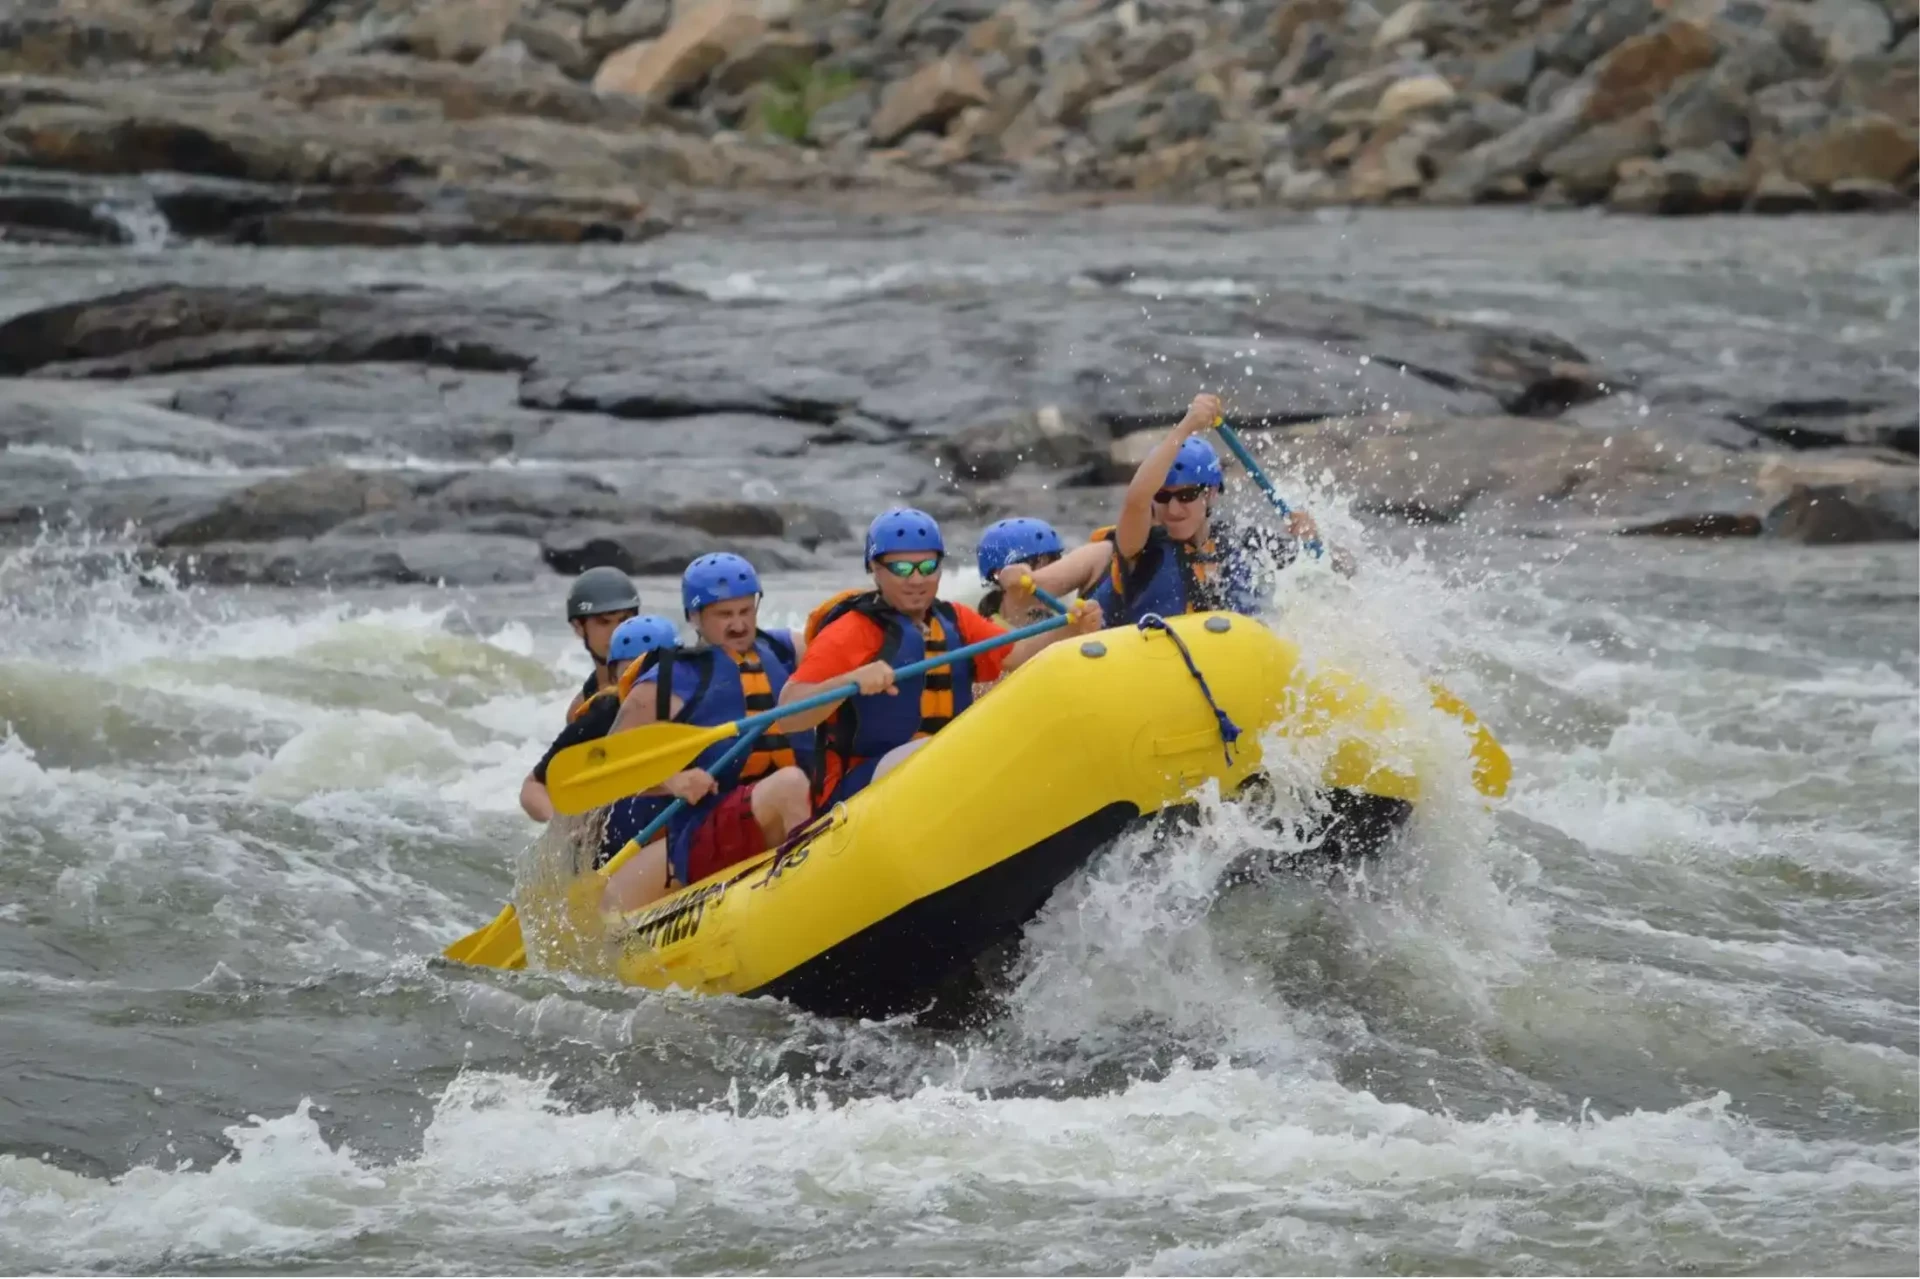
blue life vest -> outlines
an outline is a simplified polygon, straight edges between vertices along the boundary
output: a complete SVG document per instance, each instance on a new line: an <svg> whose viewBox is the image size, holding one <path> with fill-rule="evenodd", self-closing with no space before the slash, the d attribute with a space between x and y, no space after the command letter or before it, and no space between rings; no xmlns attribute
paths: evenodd
<svg viewBox="0 0 1920 1279"><path fill-rule="evenodd" d="M1174 543L1162 526L1153 527L1142 550L1130 566L1123 561L1116 546L1111 570L1093 593L1109 625L1136 624L1147 615L1167 617L1193 612L1228 610L1251 616L1258 615L1261 603L1254 579L1255 563L1240 539L1227 529L1217 529L1207 548L1197 550L1183 543ZM1213 572L1202 574L1203 566L1211 566Z"/></svg>
<svg viewBox="0 0 1920 1279"><path fill-rule="evenodd" d="M765 675L769 690L750 697L744 687L741 668L726 650L710 647L668 655L645 678L656 683L656 718L708 728L732 722L774 707L798 659L790 631L759 631L755 641L755 656ZM730 790L759 780L787 765L809 766L812 744L792 742L775 728L762 734L746 757L714 775L717 786L707 797L679 811L668 823L668 859L677 883L688 883L690 844L696 831ZM711 770L733 744L732 740L707 747L689 767ZM671 698L677 694L684 702L678 714L670 714Z"/></svg>
<svg viewBox="0 0 1920 1279"><path fill-rule="evenodd" d="M881 756L918 738L936 733L972 703L974 664L969 658L916 677L897 681L897 694L854 695L815 730L815 811L822 811L852 796L870 783ZM928 638L914 621L885 604L876 591L851 596L832 608L821 621L822 629L850 611L862 614L881 628L884 637L875 658L897 669L917 663L929 655ZM937 630L932 647L946 653L965 646L956 610L950 602L935 600L928 621Z"/></svg>

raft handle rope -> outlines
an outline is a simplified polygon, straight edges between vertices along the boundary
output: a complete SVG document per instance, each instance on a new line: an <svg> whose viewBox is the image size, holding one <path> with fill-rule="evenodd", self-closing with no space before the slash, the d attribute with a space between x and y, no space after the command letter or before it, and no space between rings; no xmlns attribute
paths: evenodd
<svg viewBox="0 0 1920 1279"><path fill-rule="evenodd" d="M1198 667L1185 643L1159 614L1148 614L1139 619L1137 626L1144 633L1155 630L1162 632L1173 642L1216 718L1222 740L1226 763L1231 766L1233 762L1233 747L1242 731L1231 719L1216 701L1204 676Z"/></svg>

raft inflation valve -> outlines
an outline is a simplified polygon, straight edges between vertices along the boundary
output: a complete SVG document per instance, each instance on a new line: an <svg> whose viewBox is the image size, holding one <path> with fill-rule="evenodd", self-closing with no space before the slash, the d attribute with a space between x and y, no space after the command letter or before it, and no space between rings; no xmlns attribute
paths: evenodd
<svg viewBox="0 0 1920 1279"><path fill-rule="evenodd" d="M1207 619L1204 623L1204 629L1212 633L1225 633L1231 629L1231 621L1225 617L1214 616Z"/></svg>
<svg viewBox="0 0 1920 1279"><path fill-rule="evenodd" d="M1106 655L1107 649L1103 642L1095 640L1088 640L1081 645L1080 650L1084 656L1091 658L1098 658Z"/></svg>

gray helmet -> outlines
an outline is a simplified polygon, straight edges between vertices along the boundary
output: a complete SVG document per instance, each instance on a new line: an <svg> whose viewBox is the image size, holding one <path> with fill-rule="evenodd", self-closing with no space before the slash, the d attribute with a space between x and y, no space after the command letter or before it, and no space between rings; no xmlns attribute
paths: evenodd
<svg viewBox="0 0 1920 1279"><path fill-rule="evenodd" d="M566 608L568 619L574 619L625 611L638 611L641 602L638 590L625 574L609 566L600 566L586 570L576 578L568 594Z"/></svg>

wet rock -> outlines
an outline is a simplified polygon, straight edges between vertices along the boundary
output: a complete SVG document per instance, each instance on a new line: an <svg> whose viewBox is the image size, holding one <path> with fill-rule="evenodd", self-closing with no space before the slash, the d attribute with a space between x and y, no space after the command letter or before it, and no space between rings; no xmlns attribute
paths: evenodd
<svg viewBox="0 0 1920 1279"><path fill-rule="evenodd" d="M1771 215L1789 214L1810 211L1817 207L1817 200L1813 191L1775 171L1768 171L1756 184L1747 206L1749 212Z"/></svg>
<svg viewBox="0 0 1920 1279"><path fill-rule="evenodd" d="M167 568L184 583L224 586L304 586L427 585L478 586L532 581L549 576L537 543L520 537L461 533L390 537L326 536L315 540L257 543L213 543L199 546L158 548L145 557L149 563Z"/></svg>
<svg viewBox="0 0 1920 1279"><path fill-rule="evenodd" d="M617 487L591 474L544 471L490 469L465 473L432 491L424 503L434 513L444 512L466 519L495 516L523 516L546 522L613 517L623 514L631 503L621 497Z"/></svg>
<svg viewBox="0 0 1920 1279"><path fill-rule="evenodd" d="M273 443L169 407L170 394L162 388L144 392L61 380L17 379L0 382L0 447L38 446L70 450L78 454L137 452L167 455L194 462L266 467L282 459Z"/></svg>
<svg viewBox="0 0 1920 1279"><path fill-rule="evenodd" d="M592 567L608 565L634 575L678 575L696 556L728 550L746 557L762 572L816 569L822 566L811 554L794 545L767 538L716 535L686 526L641 520L574 525L552 531L540 540L539 551L546 564L556 572L573 575Z"/></svg>
<svg viewBox="0 0 1920 1279"><path fill-rule="evenodd" d="M1147 121L1151 113L1158 108L1158 97L1148 85L1133 85L1098 100L1087 109L1085 134L1104 152L1133 153L1145 148L1148 141Z"/></svg>
<svg viewBox="0 0 1920 1279"><path fill-rule="evenodd" d="M1389 86L1381 96L1374 112L1376 121L1383 124L1413 113L1429 112L1452 103L1456 96L1453 86L1443 77L1436 75L1422 75L1402 79Z"/></svg>
<svg viewBox="0 0 1920 1279"><path fill-rule="evenodd" d="M1901 51L1861 59L1841 67L1832 80L1836 104L1866 113L1884 116L1907 128L1920 127L1920 60L1912 46L1915 38L1910 34Z"/></svg>
<svg viewBox="0 0 1920 1279"><path fill-rule="evenodd" d="M986 104L991 96L974 62L962 56L951 56L921 68L910 77L887 88L869 128L876 142L886 146L917 129L943 130L948 121L968 106Z"/></svg>
<svg viewBox="0 0 1920 1279"><path fill-rule="evenodd" d="M1648 108L1684 76L1710 66L1719 54L1716 41L1705 29L1691 22L1671 21L1650 32L1626 40L1603 57L1594 68L1592 93L1586 104L1586 117L1595 123L1618 119Z"/></svg>
<svg viewBox="0 0 1920 1279"><path fill-rule="evenodd" d="M830 508L799 502L771 503L740 501L719 501L658 507L657 516L660 521L680 525L720 537L780 538L810 551L826 542L845 542L854 538L854 530L844 515Z"/></svg>
<svg viewBox="0 0 1920 1279"><path fill-rule="evenodd" d="M1119 68L1120 77L1130 82L1149 79L1178 64L1191 55L1196 46L1193 34L1184 28L1175 27L1163 30L1149 38L1131 45L1124 53Z"/></svg>
<svg viewBox="0 0 1920 1279"><path fill-rule="evenodd" d="M1048 405L1036 411L982 423L957 433L939 446L942 463L959 479L972 482L991 482L1003 479L1025 462L1052 469L1078 470L1097 463L1105 449L1104 432L1067 414L1058 406Z"/></svg>
<svg viewBox="0 0 1920 1279"><path fill-rule="evenodd" d="M1553 416L1570 407L1604 397L1611 389L1602 374L1579 349L1551 335L1519 332L1486 331L1473 337L1474 373L1495 389L1503 409L1519 416Z"/></svg>
<svg viewBox="0 0 1920 1279"><path fill-rule="evenodd" d="M681 375L668 370L594 374L570 379L536 368L522 386L520 400L530 407L575 411L584 410L627 418L673 418L742 413L830 424L861 402L862 388L856 383L823 370L794 367L767 366L733 374L709 368L690 369Z"/></svg>
<svg viewBox="0 0 1920 1279"><path fill-rule="evenodd" d="M1801 19L1819 40L1828 60L1836 66L1888 49L1893 41L1894 27L1886 8L1872 0L1815 0L1801 13Z"/></svg>
<svg viewBox="0 0 1920 1279"><path fill-rule="evenodd" d="M1538 115L1547 112L1565 91L1574 83L1573 77L1556 67L1547 67L1539 72L1525 93L1522 105L1529 114Z"/></svg>
<svg viewBox="0 0 1920 1279"><path fill-rule="evenodd" d="M1844 212L1867 211L1889 211L1913 207L1914 200L1905 192L1886 182L1870 179L1843 179L1832 184L1828 191L1828 203L1831 208Z"/></svg>
<svg viewBox="0 0 1920 1279"><path fill-rule="evenodd" d="M1168 98L1161 119L1160 135L1163 140L1176 144L1204 137L1223 114L1219 96L1196 89L1187 89L1176 92Z"/></svg>
<svg viewBox="0 0 1920 1279"><path fill-rule="evenodd" d="M1547 155L1540 166L1573 200L1584 203L1602 198L1613 188L1619 168L1626 161L1652 155L1659 143L1659 131L1651 115L1645 112L1627 119L1597 126Z"/></svg>
<svg viewBox="0 0 1920 1279"><path fill-rule="evenodd" d="M877 97L871 87L863 86L813 112L808 122L808 139L817 144L829 147L842 139L864 133L876 107Z"/></svg>
<svg viewBox="0 0 1920 1279"><path fill-rule="evenodd" d="M534 57L553 66L569 77L586 78L592 74L598 61L588 50L583 40L584 22L558 11L515 18L505 29L505 41L518 43Z"/></svg>
<svg viewBox="0 0 1920 1279"><path fill-rule="evenodd" d="M1525 184L1536 173L1543 158L1576 136L1585 126L1585 94L1579 86L1562 95L1546 113L1531 117L1504 135L1478 145L1449 163L1425 192L1427 199L1441 203L1464 203L1496 194L1504 183L1515 181Z"/></svg>
<svg viewBox="0 0 1920 1279"><path fill-rule="evenodd" d="M671 7L667 0L627 0L615 7L596 7L586 18L582 31L582 40L590 57L602 62L612 53L642 41L652 40L664 31L670 18Z"/></svg>
<svg viewBox="0 0 1920 1279"><path fill-rule="evenodd" d="M635 44L609 57L596 73L593 84L596 91L668 100L696 86L714 70L757 40L767 27L754 6L743 0L708 0L680 15L657 40Z"/></svg>
<svg viewBox="0 0 1920 1279"><path fill-rule="evenodd" d="M1764 518L1767 535L1810 543L1832 544L1853 542L1914 539L1920 535L1920 472L1908 457L1851 452L1813 453L1772 461L1761 468L1757 483L1758 492L1773 503Z"/></svg>
<svg viewBox="0 0 1920 1279"><path fill-rule="evenodd" d="M1707 148L1675 153L1660 159L1629 160L1620 165L1620 181L1609 197L1609 207L1619 212L1671 215L1693 215L1735 210L1744 205L1749 193L1747 169L1723 141Z"/></svg>
<svg viewBox="0 0 1920 1279"><path fill-rule="evenodd" d="M1749 107L1744 95L1732 82L1716 73L1707 73L1681 81L1662 99L1656 109L1660 145L1669 152L1701 148L1723 141L1738 150L1744 150L1749 138L1748 125Z"/></svg>
<svg viewBox="0 0 1920 1279"><path fill-rule="evenodd" d="M1533 37L1527 37L1512 42L1500 51L1483 57L1478 63L1472 77L1471 86L1475 91L1512 102L1521 102L1539 67L1538 43Z"/></svg>
<svg viewBox="0 0 1920 1279"><path fill-rule="evenodd" d="M1911 403L1901 404L1835 398L1779 401L1749 412L1731 414L1731 419L1751 431L1794 449L1819 449L1847 445L1891 449L1910 455L1920 454L1920 409Z"/></svg>
<svg viewBox="0 0 1920 1279"><path fill-rule="evenodd" d="M421 486L420 478L394 473L323 467L260 481L221 498L211 509L151 528L152 544L164 547L194 546L217 542L247 542L316 537L355 518L379 511L397 509L411 502Z"/></svg>
<svg viewBox="0 0 1920 1279"><path fill-rule="evenodd" d="M1606 437L1579 427L1529 418L1428 418L1394 415L1329 420L1291 429L1261 450L1282 484L1288 473L1312 475L1329 470L1343 490L1353 492L1355 511L1417 523L1455 523L1471 517L1539 516L1553 510L1597 514L1683 498L1698 480L1699 469L1654 432L1625 432Z"/></svg>
<svg viewBox="0 0 1920 1279"><path fill-rule="evenodd" d="M293 294L246 288L200 288L160 285L27 312L0 324L0 373L16 375L44 368L63 376L124 376L235 364L290 364L361 363L394 360L482 370L519 369L532 362L527 356L458 332L460 323L442 316L431 320L388 309L369 297Z"/></svg>
<svg viewBox="0 0 1920 1279"><path fill-rule="evenodd" d="M1652 0L1578 0L1567 14L1564 25L1556 36L1549 38L1544 51L1547 61L1569 72L1578 72L1600 56L1641 32L1653 22L1656 12Z"/></svg>
<svg viewBox="0 0 1920 1279"><path fill-rule="evenodd" d="M1397 123L1378 130L1354 159L1348 175L1348 192L1351 199L1368 203L1385 202L1416 197L1430 175L1429 149L1442 131L1440 126L1429 120L1415 120L1401 124Z"/></svg>
<svg viewBox="0 0 1920 1279"><path fill-rule="evenodd" d="M758 84L798 73L813 63L817 53L814 41L809 37L791 32L769 31L730 59L713 73L712 84L714 92L729 95L743 93Z"/></svg>
<svg viewBox="0 0 1920 1279"><path fill-rule="evenodd" d="M1897 185L1920 164L1920 141L1915 132L1882 115L1846 114L1833 116L1821 126L1784 142L1779 155L1784 176L1820 191L1848 179L1864 179Z"/></svg>
<svg viewBox="0 0 1920 1279"><path fill-rule="evenodd" d="M1760 516L1749 513L1711 512L1670 517L1655 521L1630 525L1617 530L1619 536L1654 536L1713 540L1758 537L1763 532L1763 521Z"/></svg>
<svg viewBox="0 0 1920 1279"><path fill-rule="evenodd" d="M416 14L402 39L402 48L418 56L456 62L473 62L506 39L509 25L520 15L520 0L445 0Z"/></svg>

